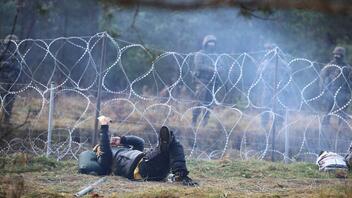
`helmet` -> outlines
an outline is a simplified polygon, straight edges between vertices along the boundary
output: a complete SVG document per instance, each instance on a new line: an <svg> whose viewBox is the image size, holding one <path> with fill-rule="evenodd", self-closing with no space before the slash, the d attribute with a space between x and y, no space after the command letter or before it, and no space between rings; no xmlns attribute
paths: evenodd
<svg viewBox="0 0 352 198"><path fill-rule="evenodd" d="M11 41L15 41L19 39L18 38L17 36L13 34L10 34L6 36L4 40L5 45L6 44Z"/></svg>
<svg viewBox="0 0 352 198"><path fill-rule="evenodd" d="M212 41L215 42L216 42L217 39L216 38L214 35L208 35L204 37L202 44L204 46L206 46L207 43Z"/></svg>
<svg viewBox="0 0 352 198"><path fill-rule="evenodd" d="M271 50L277 47L278 46L274 43L268 42L264 44L264 48L268 50Z"/></svg>
<svg viewBox="0 0 352 198"><path fill-rule="evenodd" d="M336 55L346 56L345 55L346 52L345 48L341 47L337 46L339 47L337 47L333 50L333 54Z"/></svg>

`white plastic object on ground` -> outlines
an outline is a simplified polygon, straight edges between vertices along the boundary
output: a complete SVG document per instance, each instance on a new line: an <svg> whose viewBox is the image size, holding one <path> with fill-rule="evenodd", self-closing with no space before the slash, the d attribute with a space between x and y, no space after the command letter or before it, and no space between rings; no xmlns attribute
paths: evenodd
<svg viewBox="0 0 352 198"><path fill-rule="evenodd" d="M74 195L76 197L81 197L90 192L97 186L105 181L106 181L106 177L103 177L101 178L92 184L88 186L87 186L83 189Z"/></svg>
<svg viewBox="0 0 352 198"><path fill-rule="evenodd" d="M317 158L316 163L319 167L319 171L326 171L340 169L345 169L347 170L348 168L344 157L336 153L332 152L325 151Z"/></svg>

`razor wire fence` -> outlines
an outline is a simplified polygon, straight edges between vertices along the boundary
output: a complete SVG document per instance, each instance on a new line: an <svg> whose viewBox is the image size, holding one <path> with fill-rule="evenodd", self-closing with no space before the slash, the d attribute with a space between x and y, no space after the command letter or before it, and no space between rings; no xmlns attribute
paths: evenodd
<svg viewBox="0 0 352 198"><path fill-rule="evenodd" d="M88 37L62 37L54 39L27 39L19 41L9 41L7 60L11 60L11 66L16 68L15 77L0 79L2 120L1 125L2 131L0 153L7 154L18 152L28 152L40 155L47 153L59 159L76 158L82 150L89 149L94 142L95 132L94 125L98 114L112 117L111 133L115 135L135 134L145 138L148 147L156 146L157 142L158 129L165 124L173 130L184 146L188 158L216 159L226 157L237 159L269 159L291 161L304 160L314 160L321 150L328 150L342 154L346 153L352 142L349 107L351 100L350 76L346 75L349 66L318 63L304 58L297 58L283 52L280 48L276 47L257 52L248 52L233 54L180 53L151 49L139 44L130 43L113 38L106 33L99 33ZM209 76L205 77L198 74L194 59L200 55L206 64L212 68ZM50 98L50 92L54 92L52 118L52 140L48 142L48 129ZM324 86L326 79L321 73L325 70L333 76ZM4 122L4 117L11 115L9 124ZM51 82L55 82L55 86L51 88Z"/></svg>

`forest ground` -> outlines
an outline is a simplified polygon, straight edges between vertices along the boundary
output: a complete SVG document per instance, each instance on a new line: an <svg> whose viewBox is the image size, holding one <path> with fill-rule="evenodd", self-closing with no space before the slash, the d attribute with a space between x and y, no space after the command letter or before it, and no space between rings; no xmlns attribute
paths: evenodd
<svg viewBox="0 0 352 198"><path fill-rule="evenodd" d="M86 195L86 197L177 197L352 197L352 175L350 172L347 178L336 178L335 173L331 173L319 172L317 166L311 163L292 163L287 165L277 162L259 161L255 160L241 161L234 161L225 159L223 160L203 161L199 160L188 160L188 164L190 171L190 176L195 180L199 182L199 187L185 187L178 183L160 182L141 182L133 181L117 176L108 176L106 181L95 188L94 193ZM0 158L0 197L14 197L18 196L25 197L71 197L81 189L99 179L99 177L79 174L77 172L77 161L73 160L63 161L58 161L39 156L31 156L23 154L17 154Z"/></svg>

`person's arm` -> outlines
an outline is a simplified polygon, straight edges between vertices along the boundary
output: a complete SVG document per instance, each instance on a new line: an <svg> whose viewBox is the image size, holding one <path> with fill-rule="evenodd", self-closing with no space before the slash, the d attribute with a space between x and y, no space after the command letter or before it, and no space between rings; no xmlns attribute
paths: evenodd
<svg viewBox="0 0 352 198"><path fill-rule="evenodd" d="M143 151L144 149L144 145L145 143L143 139L137 136L129 135L127 136L122 136L120 142L121 144L126 145L132 146L134 150L136 150Z"/></svg>
<svg viewBox="0 0 352 198"><path fill-rule="evenodd" d="M101 125L99 136L100 136L99 139L99 144L101 148L101 150L103 153L108 150L110 150L110 142L108 132L109 134L109 125Z"/></svg>
<svg viewBox="0 0 352 198"><path fill-rule="evenodd" d="M100 152L98 158L98 162L103 169L105 170L105 174L109 174L111 170L112 160L112 153L110 145L109 134L109 125L108 125L111 121L111 119L107 117L103 116L100 116L98 119L101 125L100 133L99 134L99 138Z"/></svg>
<svg viewBox="0 0 352 198"><path fill-rule="evenodd" d="M327 69L325 67L327 66L324 66L320 72L319 75L320 75L319 84L320 91L321 91L323 90L325 85L324 86L325 81L324 83L326 76L327 78Z"/></svg>
<svg viewBox="0 0 352 198"><path fill-rule="evenodd" d="M352 86L351 81L352 83L352 66L351 66L347 64L346 69L345 68L346 72L345 77L347 81L347 84L350 86Z"/></svg>
<svg viewBox="0 0 352 198"><path fill-rule="evenodd" d="M201 54L201 52L196 52L196 54L194 56L193 65L190 66L192 66L191 71L193 76L195 77L199 77L199 73L200 67L201 69L203 65L202 56L203 56L205 55Z"/></svg>

